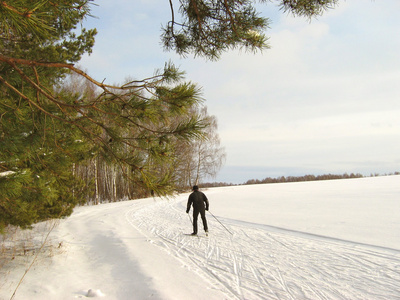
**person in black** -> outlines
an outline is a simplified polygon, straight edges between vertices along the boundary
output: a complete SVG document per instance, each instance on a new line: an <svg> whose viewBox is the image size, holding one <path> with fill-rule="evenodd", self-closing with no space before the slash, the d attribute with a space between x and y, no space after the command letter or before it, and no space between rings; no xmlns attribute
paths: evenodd
<svg viewBox="0 0 400 300"><path fill-rule="evenodd" d="M208 229L206 217L205 215L205 211L209 209L209 203L207 198L206 195L198 190L199 189L197 185L196 185L194 186L193 187L193 191L189 196L187 206L186 213L189 213L191 205L193 204L193 231L192 235L196 235L198 231L197 222L199 213L200 213L203 224L204 229L206 233L208 233Z"/></svg>

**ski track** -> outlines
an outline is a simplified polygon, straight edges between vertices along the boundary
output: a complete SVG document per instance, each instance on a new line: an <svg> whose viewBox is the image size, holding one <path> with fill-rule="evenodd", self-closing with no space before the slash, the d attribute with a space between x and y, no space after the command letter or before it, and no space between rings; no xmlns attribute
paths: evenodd
<svg viewBox="0 0 400 300"><path fill-rule="evenodd" d="M184 234L192 231L191 223L185 212L186 204L185 199L178 199L163 201L138 209L134 207L126 212L126 220L145 235L148 240L177 258L183 266L189 268L204 278L211 285L207 288L222 290L228 299L375 299L400 299L400 251L393 250L332 239L297 234L291 231L274 231L262 226L249 226L239 221L222 220L232 234L228 233L211 215L207 214L210 231L209 236L192 237ZM199 219L199 231L202 235L202 225Z"/></svg>

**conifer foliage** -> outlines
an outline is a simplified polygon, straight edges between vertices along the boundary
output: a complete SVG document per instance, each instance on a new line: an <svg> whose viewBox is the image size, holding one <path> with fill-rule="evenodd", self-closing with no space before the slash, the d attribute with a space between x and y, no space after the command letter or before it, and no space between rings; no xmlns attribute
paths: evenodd
<svg viewBox="0 0 400 300"><path fill-rule="evenodd" d="M271 22L268 18L260 15L257 4L272 5L278 4L284 12L288 12L309 18L320 15L326 10L333 7L339 0L262 0L258 1L250 0L183 0L177 1L169 0L171 12L171 20L163 27L162 40L166 50L173 50L182 55L191 53L211 59L218 59L222 53L228 50L238 48L253 51L261 50L269 48L268 39L265 32Z"/></svg>
<svg viewBox="0 0 400 300"><path fill-rule="evenodd" d="M73 119L78 117L78 112L70 110L71 105L75 99L71 97L61 99L54 96L53 87L65 75L67 68L46 67L47 62L63 64L71 64L79 60L83 53L89 52L94 42L95 30L88 31L83 30L79 36L71 32L77 24L88 12L83 1L63 1L63 5L48 1L29 1L1 1L0 6L0 144L0 229L8 223L25 227L35 222L53 217L58 217L70 214L79 197L83 187L73 176L70 170L73 162L84 159L92 145L83 142L85 138L79 128L73 124Z"/></svg>

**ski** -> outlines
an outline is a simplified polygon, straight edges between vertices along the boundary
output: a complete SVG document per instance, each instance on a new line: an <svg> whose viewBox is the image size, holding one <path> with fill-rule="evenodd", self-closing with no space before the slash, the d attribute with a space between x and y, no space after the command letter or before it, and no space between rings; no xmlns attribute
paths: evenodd
<svg viewBox="0 0 400 300"><path fill-rule="evenodd" d="M189 236L195 237L202 238L208 237L208 233L207 233L204 235L200 235L196 234L196 235L184 233L184 235Z"/></svg>

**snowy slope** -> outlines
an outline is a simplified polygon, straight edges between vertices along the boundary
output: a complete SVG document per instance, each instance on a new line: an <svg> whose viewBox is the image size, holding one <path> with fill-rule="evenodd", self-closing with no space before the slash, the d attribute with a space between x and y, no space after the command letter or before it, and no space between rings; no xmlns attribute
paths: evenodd
<svg viewBox="0 0 400 300"><path fill-rule="evenodd" d="M103 299L400 299L400 176L371 178L217 188L204 191L210 200L210 210L226 228L208 213L210 236L193 237L183 234L191 232L190 218L185 212L188 193L169 200L149 199L78 208L71 217L61 222L52 232L49 244L53 246L50 258L47 249L28 273L14 299L70 299L94 296ZM1 267L0 299L9 299L31 258L19 256Z"/></svg>

